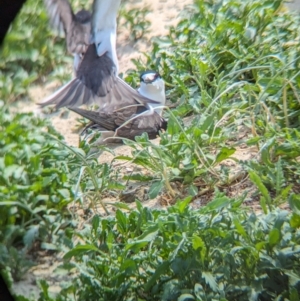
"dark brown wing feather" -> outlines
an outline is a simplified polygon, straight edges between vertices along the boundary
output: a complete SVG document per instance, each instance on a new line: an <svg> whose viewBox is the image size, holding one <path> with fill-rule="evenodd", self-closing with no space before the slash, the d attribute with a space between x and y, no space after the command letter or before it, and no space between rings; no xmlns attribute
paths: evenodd
<svg viewBox="0 0 300 301"><path fill-rule="evenodd" d="M160 130L164 129L165 130L167 126L167 121L163 119L160 115L155 112L150 115L136 115L134 112L138 110L135 108L126 108L120 111L110 113L85 110L77 108L71 108L69 109L88 119L92 121L92 123L88 125L89 129L93 124L97 124L99 127L108 131L115 131L117 137L125 138L133 140L137 136L141 135L143 133L148 133L149 138L152 139L156 138ZM133 117L135 117L134 119L127 123L128 120ZM147 113L146 107L143 113Z"/></svg>
<svg viewBox="0 0 300 301"><path fill-rule="evenodd" d="M85 10L80 11L74 15L70 4L68 0L44 0L46 8L47 9L52 26L60 31L63 29L66 36L67 48L70 53L81 54L85 52L90 42L91 24L91 13Z"/></svg>

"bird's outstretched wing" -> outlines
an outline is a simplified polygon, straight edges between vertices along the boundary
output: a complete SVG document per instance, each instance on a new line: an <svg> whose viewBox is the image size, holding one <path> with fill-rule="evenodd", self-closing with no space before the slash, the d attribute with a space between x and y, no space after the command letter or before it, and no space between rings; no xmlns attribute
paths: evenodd
<svg viewBox="0 0 300 301"><path fill-rule="evenodd" d="M91 13L85 10L81 10L76 14L74 14L71 6L68 0L44 0L46 8L47 9L52 26L58 30L65 33L66 38L67 48L70 53L77 54L81 54L85 52L87 48L90 43L91 35L91 20L92 18Z"/></svg>
<svg viewBox="0 0 300 301"><path fill-rule="evenodd" d="M140 104L144 105L153 104L159 104L159 103L141 95L117 76L115 66L110 57L106 54L98 57L94 43L88 47L88 48L77 71L76 78L72 80L52 95L47 98L43 103L40 103L41 106L56 105L57 109L65 106L72 107L77 107L81 105L95 104L100 109L104 112L112 112L119 109L121 107Z"/></svg>

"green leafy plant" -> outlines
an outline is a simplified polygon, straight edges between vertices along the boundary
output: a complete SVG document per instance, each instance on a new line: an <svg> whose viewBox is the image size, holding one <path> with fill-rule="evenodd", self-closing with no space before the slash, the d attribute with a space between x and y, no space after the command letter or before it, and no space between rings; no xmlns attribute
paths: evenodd
<svg viewBox="0 0 300 301"><path fill-rule="evenodd" d="M65 236L64 229L68 226L72 228L75 224L70 219L70 213L65 208L74 198L73 186L74 182L70 176L71 169L65 163L70 154L54 140L46 137L45 130L62 140L60 135L46 122L36 118L31 114L11 114L5 106L1 106L0 111L1 128L0 139L0 212L0 246L8 251L2 252L0 263L1 269L8 265L9 261L5 259L6 253L15 254L11 259L15 258L16 265L22 262L16 259L18 254L26 254L35 246L37 242L42 243L42 247L46 249L56 249L55 242L59 241L61 236ZM14 268L15 272L22 273L20 269ZM19 278L20 275L13 273L14 278Z"/></svg>
<svg viewBox="0 0 300 301"><path fill-rule="evenodd" d="M170 29L169 35L155 40L152 52L145 54L146 61L134 60L138 70L151 69L159 70L166 82L168 98L178 106L172 110L167 135L163 135L159 147L147 142L143 151L135 151L131 159L138 164L148 164L148 169L153 170L153 165L146 163L154 160L153 154L161 151L157 172L161 174L162 165L170 173L168 180L180 179L187 183L192 183L200 178L204 186L208 187L229 185L237 179L223 163L228 158L236 162L237 169L241 173L251 165L261 177L270 191L276 185L276 204L283 202L292 191L288 186L298 178L297 147L297 127L299 123L299 69L297 65L299 58L297 49L299 42L297 37L298 17L280 11L283 1L252 1L242 2L236 1L195 1L194 5L188 8L177 26ZM245 143L250 147L256 145L261 158L251 160L248 165L234 157L237 149ZM138 73L131 72L127 78L130 83L135 84ZM183 116L193 116L192 122L188 126Z"/></svg>
<svg viewBox="0 0 300 301"><path fill-rule="evenodd" d="M22 262L22 257L30 251L39 243L45 250L58 250L60 244L70 244L69 239L76 222L71 220L72 216L67 206L70 202L88 200L94 203L101 202L101 194L108 189L119 189L124 187L116 181L108 164L99 164L93 154L85 155L90 152L90 147L82 141L81 148L70 147L65 144L61 135L56 132L46 121L37 118L30 114L11 114L3 105L0 109L0 188L0 247L4 250L0 259L0 268L9 267L7 256L8 252L12 255L11 260L14 279L20 278L22 273L18 267ZM24 266L27 260L23 259ZM108 214L104 204L104 208Z"/></svg>
<svg viewBox="0 0 300 301"><path fill-rule="evenodd" d="M120 12L118 18L120 26L125 27L129 30L130 34L130 39L131 39L136 42L138 40L144 37L145 34L149 32L149 28L151 24L146 18L146 16L149 12L148 8L139 9L141 8L132 8L128 10L123 7Z"/></svg>
<svg viewBox="0 0 300 301"><path fill-rule="evenodd" d="M96 215L90 225L86 225L85 229L77 234L84 243L79 244L64 255L66 262L62 268L72 271L76 270L76 278L59 295L64 300L69 300L71 291L78 299L103 300L224 300L270 300L276 298L291 298L300 294L299 262L300 242L299 232L290 224L292 215L285 211L276 210L266 215L249 214L240 208L240 202L228 198L223 194L216 192L213 202L199 210L191 210L188 205L192 198L182 200L165 211L147 209L137 202L137 209L126 214L118 209L115 217L103 219Z"/></svg>
<svg viewBox="0 0 300 301"><path fill-rule="evenodd" d="M111 164L100 165L92 151L93 146L82 140L80 148L69 147L49 125L27 114L10 115L6 110L2 110L0 144L0 195L1 199L0 244L4 255L12 250L14 256L9 264L15 279L20 278L30 264L20 259L38 241L44 249L64 249L66 262L59 268L71 274L58 296L52 296L45 280L40 283L42 300L285 300L298 300L300 292L299 235L299 107L299 16L280 11L283 2L250 0L208 1L198 0L187 8L178 25L170 29L169 35L155 40L152 51L146 54L144 61L135 61L138 70L157 69L166 81L167 97L177 107L164 113L169 123L167 131L161 134L159 144L152 143L145 134L133 141L125 141L132 149L131 156L119 156L114 160L125 160L144 168L137 173L127 174L121 179ZM133 211L125 204L116 203L116 214L106 217L96 215L80 229L74 230L77 219L65 207L72 201L96 208L104 194L121 190L127 185L125 181L149 181L149 196L154 197L166 191L177 204L164 210L144 208L138 201ZM246 198L251 205L258 198L264 213L250 213L241 205ZM127 25L135 35L134 39L140 36L139 19L130 14ZM209 191L210 202L199 209L190 209L189 204L195 199L202 204L201 195ZM138 80L137 72L131 72L125 79L135 87ZM241 150L247 154L252 147L257 150L245 160L238 157ZM17 81L17 77L10 80L5 73L2 78L8 88ZM229 196L230 188L239 183L240 195ZM246 175L241 179L250 185L250 192L238 182L239 173ZM277 208L284 203L289 204L291 212ZM39 71L51 72L41 63ZM25 65L27 73L35 67ZM0 266L8 259L2 255ZM16 60L7 70L14 70ZM11 92L3 90L8 98Z"/></svg>

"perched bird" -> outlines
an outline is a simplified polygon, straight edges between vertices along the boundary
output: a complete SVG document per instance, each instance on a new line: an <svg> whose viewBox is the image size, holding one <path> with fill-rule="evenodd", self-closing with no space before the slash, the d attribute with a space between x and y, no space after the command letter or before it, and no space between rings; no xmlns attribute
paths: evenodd
<svg viewBox="0 0 300 301"><path fill-rule="evenodd" d="M83 131L83 135L89 129L101 132L101 138L98 142L98 144L109 142L115 142L114 138L126 138L131 140L145 132L148 133L149 139L155 139L161 130L166 130L167 126L167 121L161 117L163 107L165 104L165 88L164 81L157 72L149 70L141 74L140 78L141 82L140 87L138 90L140 94L152 100L154 100L158 103L152 104L151 110L145 105L141 105L138 103L127 106L122 104L117 110L109 112L103 110L95 111L85 110L78 108L69 108L69 109L90 120L91 122Z"/></svg>

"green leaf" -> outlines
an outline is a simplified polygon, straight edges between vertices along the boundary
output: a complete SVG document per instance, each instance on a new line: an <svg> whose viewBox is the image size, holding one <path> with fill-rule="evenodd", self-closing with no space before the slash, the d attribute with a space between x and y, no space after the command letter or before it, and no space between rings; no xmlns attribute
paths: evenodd
<svg viewBox="0 0 300 301"><path fill-rule="evenodd" d="M30 249L34 241L38 238L39 230L39 225L33 225L33 227L32 225L28 231L27 230L23 238L24 244L26 247Z"/></svg>
<svg viewBox="0 0 300 301"><path fill-rule="evenodd" d="M113 206L119 209L122 209L130 211L132 210L127 204L120 202L112 203L108 202L105 204Z"/></svg>
<svg viewBox="0 0 300 301"><path fill-rule="evenodd" d="M170 266L170 262L169 261L165 261L159 265L158 266L155 271L151 278L145 283L144 288L147 293L152 287L153 287L155 283L159 278L159 277L165 273L166 274L167 274Z"/></svg>
<svg viewBox="0 0 300 301"><path fill-rule="evenodd" d="M233 221L236 229L238 233L244 237L247 237L247 234L244 228L236 217L235 219L234 217Z"/></svg>
<svg viewBox="0 0 300 301"><path fill-rule="evenodd" d="M196 296L198 301L200 301L205 300L202 298L205 298L205 293L202 285L198 283L196 283L194 287L194 291L195 295Z"/></svg>
<svg viewBox="0 0 300 301"><path fill-rule="evenodd" d="M125 261L121 264L120 269L121 272L124 272L128 274L133 273L137 268L136 262L132 259L125 259Z"/></svg>
<svg viewBox="0 0 300 301"><path fill-rule="evenodd" d="M159 232L158 225L154 225L156 226L149 227L143 234L138 237L133 241L130 240L126 245L125 250L134 249L135 252L137 252L137 250L142 248L146 246L148 243L153 241L157 236Z"/></svg>
<svg viewBox="0 0 300 301"><path fill-rule="evenodd" d="M70 200L70 191L67 189L59 189L57 190L58 192L63 198L68 200L69 198Z"/></svg>
<svg viewBox="0 0 300 301"><path fill-rule="evenodd" d="M224 160L229 158L231 155L235 153L236 149L234 148L222 147L218 154L217 155L215 161L215 163L218 163Z"/></svg>
<svg viewBox="0 0 300 301"><path fill-rule="evenodd" d="M200 249L200 256L202 264L204 264L204 259L205 261L207 249L205 243L202 239L202 238L194 234L192 238L192 245L194 250Z"/></svg>
<svg viewBox="0 0 300 301"><path fill-rule="evenodd" d="M204 241L201 239L202 238L194 234L192 238L192 245L195 251L196 250L199 248L201 248L205 247L205 245Z"/></svg>
<svg viewBox="0 0 300 301"><path fill-rule="evenodd" d="M101 252L98 248L93 245L89 244L85 244L87 245L79 245L74 248L65 254L63 257L66 260L70 259L74 256L80 256L87 253L93 251L91 252L101 253Z"/></svg>
<svg viewBox="0 0 300 301"><path fill-rule="evenodd" d="M260 205L265 215L266 213L267 215L268 211L266 203L266 200L262 195L260 198Z"/></svg>
<svg viewBox="0 0 300 301"><path fill-rule="evenodd" d="M179 201L176 203L176 207L177 207L180 213L184 213L185 210L188 206L192 200L193 199L192 196L190 196L188 197L183 200Z"/></svg>
<svg viewBox="0 0 300 301"><path fill-rule="evenodd" d="M201 209L205 212L208 212L214 210L221 210L223 208L228 206L231 202L231 200L227 197L217 197L210 202L204 207Z"/></svg>
<svg viewBox="0 0 300 301"><path fill-rule="evenodd" d="M116 214L117 223L117 227L120 232L124 234L126 234L127 231L128 221L126 214L124 214L121 210L117 209Z"/></svg>
<svg viewBox="0 0 300 301"><path fill-rule="evenodd" d="M176 300L181 301L191 301L196 300L193 295L186 293L181 295L180 295L178 299Z"/></svg>
<svg viewBox="0 0 300 301"><path fill-rule="evenodd" d="M149 198L152 199L158 196L158 195L161 191L164 186L164 182L163 181L159 181L157 182L153 182L149 189Z"/></svg>
<svg viewBox="0 0 300 301"><path fill-rule="evenodd" d="M213 291L216 292L218 291L218 286L216 281L211 272L203 271L202 274L202 276L207 284L208 284Z"/></svg>
<svg viewBox="0 0 300 301"><path fill-rule="evenodd" d="M289 201L288 199L290 207L294 213L297 213L295 214L300 215L300 195L298 194L292 194L291 196L290 194Z"/></svg>
<svg viewBox="0 0 300 301"><path fill-rule="evenodd" d="M298 301L300 298L299 294L296 288L294 287L290 287L290 301Z"/></svg>
<svg viewBox="0 0 300 301"><path fill-rule="evenodd" d="M280 242L281 236L280 231L276 228L275 228L271 230L269 234L269 238L268 240L269 244L273 247L274 246Z"/></svg>
<svg viewBox="0 0 300 301"><path fill-rule="evenodd" d="M290 223L291 227L296 228L300 228L300 215L299 215L295 213L293 213L291 219L290 218Z"/></svg>
<svg viewBox="0 0 300 301"><path fill-rule="evenodd" d="M269 194L267 189L261 180L261 178L253 171L249 171L249 175L251 180L257 187L265 199L268 204L271 204L271 198Z"/></svg>
<svg viewBox="0 0 300 301"><path fill-rule="evenodd" d="M101 219L99 215L94 215L91 222L92 226L92 228L95 234L96 234L100 224Z"/></svg>

